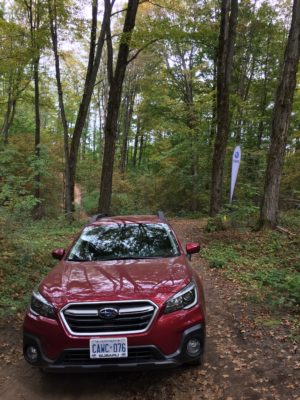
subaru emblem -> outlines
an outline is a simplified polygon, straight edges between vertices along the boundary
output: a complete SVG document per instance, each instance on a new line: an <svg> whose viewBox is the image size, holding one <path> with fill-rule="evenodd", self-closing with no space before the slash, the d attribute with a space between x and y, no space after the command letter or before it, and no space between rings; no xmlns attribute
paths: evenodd
<svg viewBox="0 0 300 400"><path fill-rule="evenodd" d="M99 317L103 319L112 319L117 317L119 313L117 309L113 308L101 308L103 309L99 309Z"/></svg>

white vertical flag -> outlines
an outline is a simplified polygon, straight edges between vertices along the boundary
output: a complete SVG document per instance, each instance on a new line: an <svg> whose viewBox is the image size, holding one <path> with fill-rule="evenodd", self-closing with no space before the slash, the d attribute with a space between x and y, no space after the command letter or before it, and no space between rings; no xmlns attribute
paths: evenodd
<svg viewBox="0 0 300 400"><path fill-rule="evenodd" d="M241 150L240 146L236 146L233 153L232 160L232 166L231 179L230 198L230 204L232 201L233 195L237 177L241 159Z"/></svg>

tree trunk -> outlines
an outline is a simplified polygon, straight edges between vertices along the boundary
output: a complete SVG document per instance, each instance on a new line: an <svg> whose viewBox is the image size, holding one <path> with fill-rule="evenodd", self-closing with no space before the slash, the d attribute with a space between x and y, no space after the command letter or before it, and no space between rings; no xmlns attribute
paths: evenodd
<svg viewBox="0 0 300 400"><path fill-rule="evenodd" d="M120 172L123 178L124 178L126 167L128 148L128 139L131 123L133 112L135 97L135 91L134 89L130 89L128 94L126 95L125 108L123 126L123 134L121 152L120 168Z"/></svg>
<svg viewBox="0 0 300 400"><path fill-rule="evenodd" d="M96 150L97 126L97 109L94 109L93 122L93 131L92 140L93 155L93 159L95 162L96 158Z"/></svg>
<svg viewBox="0 0 300 400"><path fill-rule="evenodd" d="M87 114L86 120L83 131L81 142L81 159L84 160L85 160L86 152L89 136L89 127L90 123L91 111L89 110Z"/></svg>
<svg viewBox="0 0 300 400"><path fill-rule="evenodd" d="M35 129L34 152L37 161L40 157L41 131L40 108L39 74L40 50L39 38L37 37L38 31L40 27L40 2L38 1L34 4L32 0L28 3L24 2L27 8L30 29L30 33L32 50L34 52L33 63L34 92L34 101L35 123ZM39 168L38 163L37 163L35 175L34 180L34 196L37 201L34 211L34 217L38 219L42 218L41 191L41 176Z"/></svg>
<svg viewBox="0 0 300 400"><path fill-rule="evenodd" d="M142 161L145 148L145 140L144 133L142 133L140 137L140 144L139 153L139 157L138 164L140 168Z"/></svg>
<svg viewBox="0 0 300 400"><path fill-rule="evenodd" d="M292 21L288 39L285 51L283 68L279 84L277 90L273 114L271 138L265 181L264 192L261 208L259 224L261 228L266 227L275 228L278 222L278 210L280 185L287 139L289 123L292 109L293 99L296 83L296 76L298 67L300 50L300 0L294 0L293 7Z"/></svg>
<svg viewBox="0 0 300 400"><path fill-rule="evenodd" d="M117 60L114 75L111 80L108 103L108 107L104 130L105 140L103 160L101 176L100 193L98 208L100 213L109 213L111 203L112 185L113 170L114 164L115 147L117 128L118 117L120 106L123 83L128 62L129 48L131 38L131 34L134 28L137 10L139 4L139 0L129 0L126 13L123 30L123 37L121 38Z"/></svg>
<svg viewBox="0 0 300 400"><path fill-rule="evenodd" d="M97 43L96 42L97 21L98 5L98 0L93 0L93 7L92 18L91 37L89 59L85 82L83 95L81 101L72 137L68 161L70 174L70 190L72 206L72 210L74 210L74 193L77 163L80 141L85 123L92 95L95 84L100 62L108 24L110 23L111 7L110 0L105 0L105 8L100 32Z"/></svg>
<svg viewBox="0 0 300 400"><path fill-rule="evenodd" d="M41 142L40 137L41 132L40 111L40 103L39 80L39 62L40 58L38 56L34 62L34 89L35 97L34 95L35 111L35 155L39 160L40 156L40 146ZM35 183L34 196L38 202L35 208L34 214L36 218L40 219L42 216L41 193L40 191L41 187L41 175L39 169L35 176Z"/></svg>
<svg viewBox="0 0 300 400"><path fill-rule="evenodd" d="M140 120L141 119L137 118L136 129L136 131L134 139L134 148L132 160L132 164L135 169L137 162L137 157L138 147L140 131Z"/></svg>
<svg viewBox="0 0 300 400"><path fill-rule="evenodd" d="M221 13L221 19L219 40L218 61L217 84L217 131L214 148L212 171L212 182L210 206L210 215L215 216L220 210L222 202L223 176L224 166L229 130L229 94L233 56L238 10L238 0L222 0Z"/></svg>
<svg viewBox="0 0 300 400"><path fill-rule="evenodd" d="M245 61L242 71L242 75L239 80L239 83L237 91L239 98L237 109L237 115L236 132L235 137L236 135L236 144L240 144L242 140L243 129L244 123L244 105L248 98L249 93L252 82L256 61L254 55L252 58L251 63L250 62L251 42L246 51L245 57ZM248 77L246 74L247 68L249 64L250 64L250 73ZM252 38L249 39L252 40Z"/></svg>
<svg viewBox="0 0 300 400"><path fill-rule="evenodd" d="M261 97L261 101L260 108L261 112L259 124L258 128L257 145L258 149L260 149L262 144L262 142L265 126L265 119L267 103L267 94L268 94L267 90L269 79L268 73L269 67L269 52L270 38L268 35L266 53L264 71L263 92Z"/></svg>
<svg viewBox="0 0 300 400"><path fill-rule="evenodd" d="M212 95L212 114L210 131L209 142L209 147L210 147L214 140L216 132L216 116L217 112L216 101L216 91L217 71L217 60L218 52L217 48L215 48L213 60L213 74Z"/></svg>
<svg viewBox="0 0 300 400"><path fill-rule="evenodd" d="M69 140L68 123L66 117L63 99L63 94L60 73L60 67L59 63L57 29L56 0L48 0L50 26L55 62L57 86L60 112L64 135L65 180L65 184L64 188L65 192L65 211L68 217L72 219L72 213L74 210L74 194L76 170L78 154L80 145L80 141L85 124L93 91L95 84L101 58L105 37L106 30L110 20L111 8L110 0L105 0L105 6L102 24L98 40L96 39L97 33L98 0L93 0L90 47L88 65L87 69L83 94L78 112L72 137L71 143L69 146Z"/></svg>
<svg viewBox="0 0 300 400"><path fill-rule="evenodd" d="M4 145L7 145L8 143L9 130L12 124L15 114L17 100L13 98L12 99L10 94L9 93L9 98L7 102L7 108L4 119L3 125L2 125L0 134L3 138Z"/></svg>
<svg viewBox="0 0 300 400"><path fill-rule="evenodd" d="M64 210L66 214L67 219L72 220L72 201L70 181L70 173L68 160L69 158L69 137L68 122L66 116L64 102L62 85L61 81L60 66L60 61L58 51L57 23L56 0L54 0L51 4L51 0L48 0L49 19L50 25L50 29L52 42L52 46L55 60L55 67L57 87L59 107L62 126L63 126L64 147L64 158L65 162L64 169L65 176L64 195Z"/></svg>

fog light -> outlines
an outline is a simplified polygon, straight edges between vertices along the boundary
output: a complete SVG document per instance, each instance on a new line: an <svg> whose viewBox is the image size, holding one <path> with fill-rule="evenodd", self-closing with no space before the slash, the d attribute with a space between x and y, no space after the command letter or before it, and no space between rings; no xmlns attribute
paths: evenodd
<svg viewBox="0 0 300 400"><path fill-rule="evenodd" d="M195 338L191 338L187 343L186 349L189 356L194 357L200 354L201 347L201 343L200 343L199 339Z"/></svg>
<svg viewBox="0 0 300 400"><path fill-rule="evenodd" d="M31 345L26 348L26 356L29 362L33 363L37 362L38 358L38 351L36 347L32 345Z"/></svg>

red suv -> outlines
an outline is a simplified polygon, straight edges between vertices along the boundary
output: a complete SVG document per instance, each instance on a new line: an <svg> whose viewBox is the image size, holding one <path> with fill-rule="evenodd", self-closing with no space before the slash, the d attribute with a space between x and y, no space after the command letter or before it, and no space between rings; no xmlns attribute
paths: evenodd
<svg viewBox="0 0 300 400"><path fill-rule="evenodd" d="M31 364L46 370L59 371L83 371L87 369L108 370L165 367L177 366L185 363L192 364L199 364L204 350L205 334L205 315L203 290L199 277L189 264L190 254L199 252L200 246L194 243L187 244L185 252L171 227L164 218L163 214L159 212L158 216L136 216L104 217L100 216L84 228L68 250L60 249L54 250L52 255L60 261L33 292L30 307L25 318L23 346L25 359Z"/></svg>

